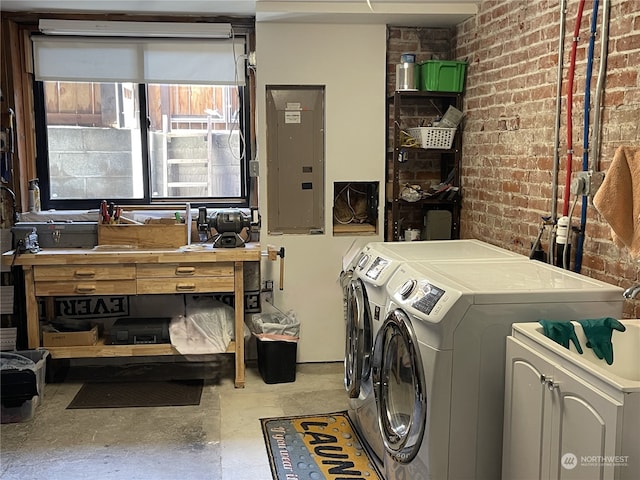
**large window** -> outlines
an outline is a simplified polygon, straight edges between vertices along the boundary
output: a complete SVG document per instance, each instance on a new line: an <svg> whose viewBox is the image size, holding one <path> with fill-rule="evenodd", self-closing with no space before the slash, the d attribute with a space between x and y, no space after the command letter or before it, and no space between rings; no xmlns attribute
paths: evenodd
<svg viewBox="0 0 640 480"><path fill-rule="evenodd" d="M244 44L234 39L230 49L219 48L220 39L186 44L182 41L140 42L130 51L128 45L112 39L90 40L87 46L78 40L36 37L34 57L36 81L34 90L37 115L38 170L43 208L96 208L102 198L124 204L179 203L188 201L217 205L247 205L247 143L245 73L243 68ZM176 44L182 55L210 53L211 47L218 59L225 54L227 68L210 68L209 62L199 69L196 61L190 70L188 58L181 77L179 65L173 64L166 76L159 67L149 68L149 56L131 61L128 57L146 49L156 59L162 48L173 55ZM113 70L105 70L103 61L87 61L91 56L91 49L103 49L105 44L113 50L109 54L140 67L129 72L116 65ZM69 68L57 68L56 57L63 57ZM169 55L163 61L176 60Z"/></svg>

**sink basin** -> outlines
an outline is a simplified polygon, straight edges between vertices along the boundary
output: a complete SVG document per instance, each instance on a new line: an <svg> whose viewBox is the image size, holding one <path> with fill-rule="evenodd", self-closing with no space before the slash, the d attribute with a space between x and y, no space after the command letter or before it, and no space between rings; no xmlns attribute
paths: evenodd
<svg viewBox="0 0 640 480"><path fill-rule="evenodd" d="M565 365L570 365L573 371L582 378L589 377L595 378L623 392L640 392L640 319L625 319L620 321L626 328L625 332L613 331L612 337L613 353L613 362L610 366L604 360L597 357L591 348L586 348L587 340L581 325L574 321L576 335L583 350L583 354L579 354L571 341L569 350L544 335L542 326L537 323L519 323L513 324L513 336L536 349L550 351L562 358Z"/></svg>

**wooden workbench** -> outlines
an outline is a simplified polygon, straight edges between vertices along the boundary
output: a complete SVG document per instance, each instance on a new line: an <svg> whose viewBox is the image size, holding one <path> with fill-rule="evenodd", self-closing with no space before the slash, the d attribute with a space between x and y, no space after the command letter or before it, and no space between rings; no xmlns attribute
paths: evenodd
<svg viewBox="0 0 640 480"><path fill-rule="evenodd" d="M178 249L155 250L106 248L82 249L44 249L36 253L25 253L14 257L13 252L2 254L2 263L19 265L24 270L28 347L32 349L40 347L40 330L38 308L38 297L101 295L130 295L234 292L235 304L235 341L230 343L227 353L235 354L235 387L243 388L245 381L244 342L244 307L243 262L260 260L260 244L251 243L239 248L186 247ZM73 358L172 355L179 353L169 344L121 345L107 345L101 339L96 346L47 347L52 358Z"/></svg>

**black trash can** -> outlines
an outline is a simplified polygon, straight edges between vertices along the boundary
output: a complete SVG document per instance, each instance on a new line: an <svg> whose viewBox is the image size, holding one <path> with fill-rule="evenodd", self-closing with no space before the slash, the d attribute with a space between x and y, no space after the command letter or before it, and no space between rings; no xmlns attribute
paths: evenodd
<svg viewBox="0 0 640 480"><path fill-rule="evenodd" d="M251 330L257 341L257 352L258 370L264 382L270 384L295 382L296 376L297 346L299 335L299 324L293 312L284 313L279 312L275 313L265 313L252 315Z"/></svg>
<svg viewBox="0 0 640 480"><path fill-rule="evenodd" d="M295 382L296 376L297 342L290 341L270 340L257 338L258 368L261 376L265 383L270 384Z"/></svg>

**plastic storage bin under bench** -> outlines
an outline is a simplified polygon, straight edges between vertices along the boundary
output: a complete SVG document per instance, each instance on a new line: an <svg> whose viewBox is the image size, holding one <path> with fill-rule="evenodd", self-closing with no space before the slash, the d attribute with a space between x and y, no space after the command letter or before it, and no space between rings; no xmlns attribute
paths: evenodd
<svg viewBox="0 0 640 480"><path fill-rule="evenodd" d="M466 71L467 63L458 61L442 61L430 60L420 64L420 90L426 91L449 92L463 92L464 79Z"/></svg>
<svg viewBox="0 0 640 480"><path fill-rule="evenodd" d="M2 352L0 359L1 364L0 377L0 411L1 423L14 423L26 421L31 419L38 404L42 402L42 397L44 393L46 368L46 362L49 355L48 350L41 349L9 352Z"/></svg>

